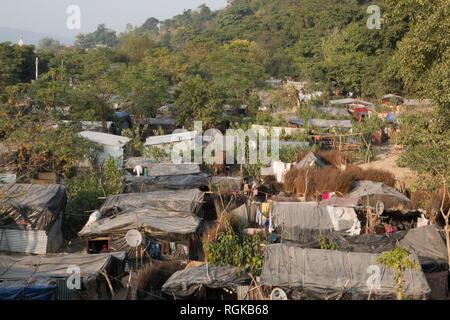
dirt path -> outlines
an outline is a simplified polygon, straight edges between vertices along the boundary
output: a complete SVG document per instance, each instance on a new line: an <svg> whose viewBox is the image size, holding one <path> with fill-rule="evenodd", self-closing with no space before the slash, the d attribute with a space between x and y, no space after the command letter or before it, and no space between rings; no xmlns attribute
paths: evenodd
<svg viewBox="0 0 450 320"><path fill-rule="evenodd" d="M391 145L384 145L382 146L376 146L372 149L375 155L375 160L370 163L361 165L359 166L365 169L370 168L388 170L394 174L398 181L403 181L406 183L406 187L408 187L417 180L417 176L408 168L401 168L397 166L396 161L399 157L402 151L395 148Z"/></svg>

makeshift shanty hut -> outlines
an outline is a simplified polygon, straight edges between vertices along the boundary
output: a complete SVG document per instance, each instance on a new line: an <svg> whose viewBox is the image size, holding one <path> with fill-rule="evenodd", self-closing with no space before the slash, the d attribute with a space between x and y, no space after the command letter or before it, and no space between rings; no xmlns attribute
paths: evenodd
<svg viewBox="0 0 450 320"><path fill-rule="evenodd" d="M176 122L174 118L150 118L148 119L144 119L141 123L141 129L143 129L146 125L147 127L147 131L143 132L144 136L153 136L154 134L154 130L159 130L157 129L161 128L165 134L170 134L177 128L176 126Z"/></svg>
<svg viewBox="0 0 450 320"><path fill-rule="evenodd" d="M299 133L303 133L306 131L302 128L282 127L273 127L261 125L252 125L251 129L257 131L255 132L259 132L259 130L267 130L267 134L269 134L272 132L276 132L277 135L281 137L283 134L286 135L294 135Z"/></svg>
<svg viewBox="0 0 450 320"><path fill-rule="evenodd" d="M222 189L220 190L229 189L234 191L238 190L241 190L244 181L243 177L229 177L223 176L225 177L219 176L215 176L210 179L210 183L211 187L218 187Z"/></svg>
<svg viewBox="0 0 450 320"><path fill-rule="evenodd" d="M345 99L330 100L329 103L330 106L336 105L347 106L356 106L360 105L363 106L372 107L373 105L372 103L365 101L357 99L351 98L343 98Z"/></svg>
<svg viewBox="0 0 450 320"><path fill-rule="evenodd" d="M305 125L306 124L310 126L314 126L319 127L325 130L333 128L339 128L352 131L352 124L351 120L337 120L315 119L309 119L306 123L304 119L298 119L292 118L294 119L290 119L289 123L297 127L304 127ZM299 130L301 129L296 129Z"/></svg>
<svg viewBox="0 0 450 320"><path fill-rule="evenodd" d="M81 254L64 254L40 256L0 256L0 300L62 300L97 299L107 299L111 297L109 284L114 291L121 285L115 280L123 276L125 253L91 255ZM73 272L80 274L80 288L76 288L76 279L68 277L74 277ZM68 283L73 285L74 289L69 289Z"/></svg>
<svg viewBox="0 0 450 320"><path fill-rule="evenodd" d="M203 201L204 193L197 189L190 189L186 190L181 190L177 191L171 190L156 191L145 193L132 193L116 195L108 197L100 210L102 216L107 217L120 212L128 210L149 207L161 209L170 212L175 212L188 213L194 215L199 211Z"/></svg>
<svg viewBox="0 0 450 320"><path fill-rule="evenodd" d="M130 138L98 132L88 131L83 131L79 133L79 137L80 136L100 145L103 147L103 151L99 155L97 160L100 164L110 156L114 158L119 160L120 166L122 165L123 161L123 149L126 144L130 141ZM82 163L81 166L87 166L87 163Z"/></svg>
<svg viewBox="0 0 450 320"><path fill-rule="evenodd" d="M255 227L260 228L264 226L269 226L269 217L267 212L263 210L263 203L253 202L249 204L245 203L239 206L231 211L231 215L235 217L239 222L242 227L246 228L250 227L253 228Z"/></svg>
<svg viewBox="0 0 450 320"><path fill-rule="evenodd" d="M124 211L117 215L103 218L85 226L78 234L89 241L91 249L97 244L107 244L112 251L119 251L126 250L132 257L135 252L135 248L130 247L127 243L125 236L129 230L136 229L140 231L143 236L143 245L145 250L151 257L154 253L157 258L167 253L160 247L163 245L169 245L173 243L177 246L170 249L170 254L173 259L187 260L191 254L194 255L193 244L194 235L200 226L200 219L190 214L175 213L149 207L133 209Z"/></svg>
<svg viewBox="0 0 450 320"><path fill-rule="evenodd" d="M319 107L317 108L319 112L324 113L337 117L349 117L350 115L350 113L344 108L326 107Z"/></svg>
<svg viewBox="0 0 450 320"><path fill-rule="evenodd" d="M339 128L352 130L352 124L351 120L335 120L315 119L309 119L308 122L309 125L314 126L321 127L322 129Z"/></svg>
<svg viewBox="0 0 450 320"><path fill-rule="evenodd" d="M185 164L163 163L154 163L146 165L147 171L147 176L150 177L171 176L192 175L201 173L200 166L197 164Z"/></svg>
<svg viewBox="0 0 450 320"><path fill-rule="evenodd" d="M375 300L395 299L397 295L394 278L396 273L391 269L387 269L382 265L378 265L376 261L380 254L345 252L333 250L308 249L302 248L294 244L274 244L266 247L264 264L261 276L261 284L267 288L280 287L294 300L309 299L335 299L340 298L356 300L368 299L369 294ZM408 270L404 275L404 293L410 300L429 299L431 295L431 290L422 271ZM411 260L418 262L417 255L411 254ZM375 282L373 285L371 275L374 275Z"/></svg>
<svg viewBox="0 0 450 320"><path fill-rule="evenodd" d="M336 243L340 251L363 253L380 253L393 250L397 247L405 248L408 251L417 255L422 269L426 273L431 273L444 271L448 271L448 261L445 242L442 234L438 231L438 227L434 225L429 225L404 231L400 231L392 233L362 235L356 235L350 236L343 233L334 233L327 236L328 240ZM320 242L315 239L313 241L307 242L296 242L300 247L314 249L320 249Z"/></svg>
<svg viewBox="0 0 450 320"><path fill-rule="evenodd" d="M399 241L398 246L402 247L418 256L421 267L425 275L432 292L433 299L447 299L449 295L448 280L449 273L448 256L447 249L443 233L439 231L437 226L433 225L429 225L409 230L407 234Z"/></svg>
<svg viewBox="0 0 450 320"><path fill-rule="evenodd" d="M354 208L358 206L358 203L359 199L346 198L336 197L330 197L328 198L320 201L319 204L322 205L330 206L345 207L352 207Z"/></svg>
<svg viewBox="0 0 450 320"><path fill-rule="evenodd" d="M240 285L249 284L251 280L248 274L237 268L229 267L212 267L204 264L200 266L178 271L172 275L162 287L162 292L169 297L175 297L176 300L237 300L237 290Z"/></svg>
<svg viewBox="0 0 450 320"><path fill-rule="evenodd" d="M311 151L299 162L295 165L297 169L310 168L323 168L328 165L326 165L326 164L320 156Z"/></svg>
<svg viewBox="0 0 450 320"><path fill-rule="evenodd" d="M293 118L289 120L289 125L290 125L296 128L303 127L304 123L305 123L304 119L301 119Z"/></svg>
<svg viewBox="0 0 450 320"><path fill-rule="evenodd" d="M129 171L133 171L137 166L141 166L143 169L146 168L151 167L153 164L158 163L171 163L173 162L169 159L161 159L164 161L158 161L159 159L140 157L129 157L131 158L127 158L124 162L124 168Z"/></svg>
<svg viewBox="0 0 450 320"><path fill-rule="evenodd" d="M325 235L331 235L337 233L348 235L359 235L361 230L361 224L354 209L355 208L343 207L323 206L313 202L273 202L271 212L271 226L279 236L286 240L297 241L304 243L308 242L315 241L320 234Z"/></svg>
<svg viewBox="0 0 450 320"><path fill-rule="evenodd" d="M202 137L195 131L182 131L184 132L179 132L166 135L152 136L146 138L145 147L158 147L165 151L166 153L170 153L170 149L169 146L176 143L183 142L188 149L193 149L194 144L203 145Z"/></svg>
<svg viewBox="0 0 450 320"><path fill-rule="evenodd" d="M384 105L385 104L396 106L404 103L404 98L398 95L392 94L386 94L388 95L384 95L381 99Z"/></svg>
<svg viewBox="0 0 450 320"><path fill-rule="evenodd" d="M47 185L15 184L15 185L3 187L0 192L2 199L0 199L0 250L5 251L41 254L52 252L56 252L62 244L63 239L61 226L67 200L66 187L62 185Z"/></svg>
<svg viewBox="0 0 450 320"><path fill-rule="evenodd" d="M109 197L100 210L102 218L87 223L78 234L88 240L88 249L94 252L100 250L103 245L114 251L121 251L126 250L131 254L136 250L127 244L125 236L130 229L138 229L144 236L143 246L147 251L157 250L156 246L162 246L169 247L172 241L170 253L173 257L188 259L190 253L195 254L192 247L194 235L200 226L200 219L196 216L199 212L203 202L204 193L198 190L165 191L125 194ZM163 254L167 254L167 250L162 250ZM161 250L155 254L159 256Z"/></svg>
<svg viewBox="0 0 450 320"><path fill-rule="evenodd" d="M355 181L353 184L349 192L346 196L348 198L355 198L359 199L359 204L365 206L367 205L375 208L380 200L384 205L385 210L406 210L411 209L411 201L403 194L395 189L380 182L366 181Z"/></svg>
<svg viewBox="0 0 450 320"><path fill-rule="evenodd" d="M305 149L309 147L311 147L311 143L307 141L303 142L295 141L281 141L279 142L280 148L289 147L300 147L301 149Z"/></svg>
<svg viewBox="0 0 450 320"><path fill-rule="evenodd" d="M208 179L208 175L202 173L199 165L195 164L184 164L162 163L147 163L145 167L145 176L126 175L123 181L126 187L125 190L130 193L145 192L168 189L174 190L198 188L203 187L207 187L209 183Z"/></svg>
<svg viewBox="0 0 450 320"><path fill-rule="evenodd" d="M101 131L105 128L103 128L103 122L101 121L80 121L81 126L82 130L87 131L103 132ZM113 128L112 130L113 122L111 121L106 121L106 129L110 132L112 133ZM64 123L71 123L71 121L63 121L65 120L61 121Z"/></svg>

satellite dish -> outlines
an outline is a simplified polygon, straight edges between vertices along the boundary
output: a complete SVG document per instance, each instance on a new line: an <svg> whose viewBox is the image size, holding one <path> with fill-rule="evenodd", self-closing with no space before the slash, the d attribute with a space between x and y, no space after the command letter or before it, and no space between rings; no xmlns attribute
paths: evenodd
<svg viewBox="0 0 450 320"><path fill-rule="evenodd" d="M286 293L281 289L280 288L276 288L271 292L270 299L271 300L288 300Z"/></svg>
<svg viewBox="0 0 450 320"><path fill-rule="evenodd" d="M126 235L126 240L127 244L131 247L135 247L139 246L142 242L142 234L137 230L136 230L132 229L134 230L129 230Z"/></svg>
<svg viewBox="0 0 450 320"><path fill-rule="evenodd" d="M381 216L383 214L384 210L385 207L383 202L381 200L377 202L376 207L376 211L379 216Z"/></svg>

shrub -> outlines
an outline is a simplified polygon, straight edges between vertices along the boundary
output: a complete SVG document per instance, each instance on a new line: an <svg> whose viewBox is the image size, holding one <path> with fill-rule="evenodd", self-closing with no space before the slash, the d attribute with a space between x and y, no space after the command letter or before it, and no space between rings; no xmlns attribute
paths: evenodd
<svg viewBox="0 0 450 320"><path fill-rule="evenodd" d="M261 244L263 243L260 237L257 235L250 236L246 235L241 235L234 230L231 224L225 216L222 220L224 230L217 233L217 238L213 241L208 241L206 240L203 242L207 261L214 266L232 266L245 269L248 272L254 274L259 275L261 271L263 262L263 250Z"/></svg>
<svg viewBox="0 0 450 320"><path fill-rule="evenodd" d="M181 261L161 261L153 260L139 270L136 276L138 289L145 291L155 290L159 291L164 284L170 277L174 273L185 268L185 264Z"/></svg>
<svg viewBox="0 0 450 320"><path fill-rule="evenodd" d="M124 171L118 168L117 162L111 158L103 162L103 167L100 172L93 169L81 170L73 177L65 181L67 189L67 204L63 222L64 237L68 239L72 238L84 225L87 221L91 211L99 209L103 201L98 198L123 193L122 178Z"/></svg>
<svg viewBox="0 0 450 320"><path fill-rule="evenodd" d="M403 278L405 270L409 269L413 269L420 270L420 267L418 263L410 260L410 253L405 249L398 246L395 250L391 251L386 251L382 253L381 257L378 258L376 262L394 270L395 274L394 281L394 286L396 287L397 295L397 299L400 300L406 299L403 292L404 282L404 278Z"/></svg>

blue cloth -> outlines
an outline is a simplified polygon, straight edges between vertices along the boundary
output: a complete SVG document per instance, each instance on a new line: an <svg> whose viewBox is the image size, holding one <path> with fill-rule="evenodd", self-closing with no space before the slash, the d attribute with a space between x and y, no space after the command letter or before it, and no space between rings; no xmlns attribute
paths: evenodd
<svg viewBox="0 0 450 320"><path fill-rule="evenodd" d="M150 257L156 259L156 260L160 260L161 256L160 255L161 249L161 245L159 244L150 244L150 246L148 248L149 253Z"/></svg>

